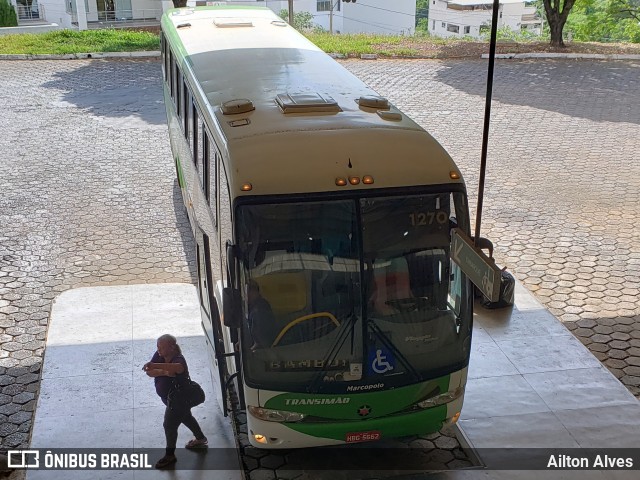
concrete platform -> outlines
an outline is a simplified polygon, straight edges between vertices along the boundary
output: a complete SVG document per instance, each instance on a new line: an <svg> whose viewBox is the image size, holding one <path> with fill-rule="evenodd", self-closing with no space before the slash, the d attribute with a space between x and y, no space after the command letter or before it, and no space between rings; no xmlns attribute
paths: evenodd
<svg viewBox="0 0 640 480"><path fill-rule="evenodd" d="M476 454L489 470L502 467L504 460L499 451L506 448L533 449L602 449L633 448L640 446L640 402L592 355L590 351L533 297L519 282L516 287L516 305L513 309L491 310L476 308L469 376L463 410L458 426ZM580 478L597 479L637 478L637 471L486 471L470 470L442 473L433 478L478 479Z"/></svg>
<svg viewBox="0 0 640 480"><path fill-rule="evenodd" d="M221 415L210 376L205 341L201 327L196 287L185 284L145 285L83 288L66 291L55 300L51 315L40 391L33 428L31 448L158 448L163 449L165 445L162 423L165 408L155 391L153 381L140 368L150 360L156 349L156 339L165 332L177 336L193 378L202 385L207 396L205 403L192 410L209 440L210 449L236 447L230 420ZM160 479L164 478L195 479L214 478L228 480L242 478L239 460L234 470L119 471L115 470L89 471L28 470L28 480L47 479ZM177 453L179 462L194 461L201 453L181 449ZM182 425L179 430L178 447L183 446L191 437L191 432Z"/></svg>
<svg viewBox="0 0 640 480"><path fill-rule="evenodd" d="M554 317L519 283L516 289L516 305L513 309L491 310L476 308L474 334L466 397L459 426L464 439L487 468L406 476L402 478L471 479L629 479L638 477L634 471L549 471L503 470L504 448L569 448L580 449L633 448L640 445L640 402ZM195 379L203 385L210 400L216 395L209 371L195 288L186 284L160 285L84 288L64 292L56 301L52 311L40 395L36 412L31 447L36 448L137 448L156 448L164 446L162 419L164 408L154 391L152 381L139 369L154 353L156 337L165 332L178 336ZM235 447L230 421L221 416L217 402L209 401L193 410L213 447ZM237 470L221 471L177 470L173 472L141 471L92 471L91 478L118 479L163 478L242 478L239 463ZM28 480L87 478L87 471L29 471ZM184 444L191 436L186 428L181 426L178 445Z"/></svg>

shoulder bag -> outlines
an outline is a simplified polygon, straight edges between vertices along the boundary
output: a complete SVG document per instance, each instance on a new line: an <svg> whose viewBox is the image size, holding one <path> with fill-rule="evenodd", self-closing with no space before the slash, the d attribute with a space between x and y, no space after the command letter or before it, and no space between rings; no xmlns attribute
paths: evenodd
<svg viewBox="0 0 640 480"><path fill-rule="evenodd" d="M189 376L176 376L173 381L173 384L168 394L167 399L168 406L174 410L187 410L201 404L205 401L205 394L201 386L196 382L191 380Z"/></svg>

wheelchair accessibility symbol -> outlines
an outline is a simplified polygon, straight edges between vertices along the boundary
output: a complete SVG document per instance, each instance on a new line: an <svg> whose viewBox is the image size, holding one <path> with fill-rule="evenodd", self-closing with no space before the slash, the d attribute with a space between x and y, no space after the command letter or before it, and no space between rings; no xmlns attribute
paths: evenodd
<svg viewBox="0 0 640 480"><path fill-rule="evenodd" d="M369 357L369 364L372 371L377 374L383 374L393 370L395 362L391 353L383 349L380 348L370 352Z"/></svg>

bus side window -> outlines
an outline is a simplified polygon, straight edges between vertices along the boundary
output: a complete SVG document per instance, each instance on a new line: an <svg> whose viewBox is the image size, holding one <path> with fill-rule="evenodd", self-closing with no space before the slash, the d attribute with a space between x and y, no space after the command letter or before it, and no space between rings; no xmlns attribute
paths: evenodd
<svg viewBox="0 0 640 480"><path fill-rule="evenodd" d="M213 215L213 220L214 228L218 228L218 216L216 210L216 197L218 189L218 183L217 178L218 166L221 159L215 144L212 144L212 148L210 149L209 162L209 180L208 184L209 192L209 201Z"/></svg>
<svg viewBox="0 0 640 480"><path fill-rule="evenodd" d="M201 140L201 127L198 114L197 109L194 102L192 100L191 108L190 123L190 127L191 135L189 139L192 156L192 159L197 163L198 155L202 155Z"/></svg>
<svg viewBox="0 0 640 480"><path fill-rule="evenodd" d="M190 134L189 131L190 120L189 118L191 110L190 107L190 97L187 83L185 78L183 75L182 80L183 94L182 98L183 114L182 112L184 129L185 138L188 142Z"/></svg>
<svg viewBox="0 0 640 480"><path fill-rule="evenodd" d="M228 182L224 166L221 160L217 168L219 181L218 185L219 199L219 212L220 248L222 274L222 278L226 281L227 277L227 259L226 248L227 242L231 243L233 241L232 232L232 213Z"/></svg>
<svg viewBox="0 0 640 480"><path fill-rule="evenodd" d="M176 104L175 102L177 116L182 120L182 74L180 69L176 64Z"/></svg>
<svg viewBox="0 0 640 480"><path fill-rule="evenodd" d="M171 50L169 50L168 67L168 82L170 89L170 94L173 100L175 98L175 91L176 75L176 71L175 58Z"/></svg>
<svg viewBox="0 0 640 480"><path fill-rule="evenodd" d="M203 142L203 152L202 156L198 157L198 163L197 165L199 182L204 192L205 198L208 203L209 199L209 172L211 152L211 142L208 133L204 135Z"/></svg>
<svg viewBox="0 0 640 480"><path fill-rule="evenodd" d="M166 81L166 41L164 35L164 34L161 30L160 35L161 54L162 64L162 68L163 80Z"/></svg>

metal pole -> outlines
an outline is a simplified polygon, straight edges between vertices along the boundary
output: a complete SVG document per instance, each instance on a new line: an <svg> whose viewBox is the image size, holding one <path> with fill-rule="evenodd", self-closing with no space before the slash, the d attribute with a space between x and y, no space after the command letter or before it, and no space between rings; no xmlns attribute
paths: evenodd
<svg viewBox="0 0 640 480"><path fill-rule="evenodd" d="M494 68L498 20L499 0L493 0L493 7L490 46L487 81L487 86L484 123L482 147L480 173L478 195L478 200L476 217L475 240L475 244L477 247L480 236L480 231L482 216L483 199L485 182L485 177L487 158L488 143L490 119Z"/></svg>
<svg viewBox="0 0 640 480"><path fill-rule="evenodd" d="M333 4L331 4L330 13L330 34L333 34Z"/></svg>
<svg viewBox="0 0 640 480"><path fill-rule="evenodd" d="M288 0L288 15L289 21L288 19L289 25L293 26L294 19L294 15L293 0Z"/></svg>

